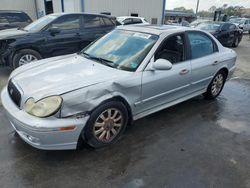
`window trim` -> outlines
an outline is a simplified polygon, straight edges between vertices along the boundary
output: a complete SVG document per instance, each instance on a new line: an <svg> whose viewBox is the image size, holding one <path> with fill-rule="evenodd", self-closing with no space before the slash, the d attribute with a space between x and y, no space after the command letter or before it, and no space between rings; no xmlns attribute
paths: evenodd
<svg viewBox="0 0 250 188"><path fill-rule="evenodd" d="M189 52L188 55L189 53L189 59L192 60L203 58L213 54L219 52L219 49L217 44L215 40L209 35L204 32L200 31L187 31L185 32L186 34L186 38L188 46L187 47L189 48L187 48ZM214 49L213 53L208 55L196 58L193 58L192 56L192 52L191 47L190 40L188 36L189 33L199 33L208 37L213 43L213 49Z"/></svg>

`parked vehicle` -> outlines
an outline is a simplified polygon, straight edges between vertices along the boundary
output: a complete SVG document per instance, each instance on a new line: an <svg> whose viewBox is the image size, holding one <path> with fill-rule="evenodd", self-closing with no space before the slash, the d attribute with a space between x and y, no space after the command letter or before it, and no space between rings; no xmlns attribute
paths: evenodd
<svg viewBox="0 0 250 188"><path fill-rule="evenodd" d="M235 24L241 29L244 31L242 32L249 32L250 35L250 19L248 18L236 18L234 19L230 19L230 23L231 22Z"/></svg>
<svg viewBox="0 0 250 188"><path fill-rule="evenodd" d="M76 149L79 140L83 139L92 147L98 148L114 143L121 135L130 122L146 116L201 94L210 99L216 98L221 92L225 83L232 75L235 69L236 54L233 50L223 47L212 35L205 32L189 28L169 26L127 26L119 27L85 48L81 53L51 58L28 64L17 69L10 76L8 86L4 88L1 94L2 103L13 127L23 140L36 148L49 150L66 149Z"/></svg>
<svg viewBox="0 0 250 188"><path fill-rule="evenodd" d="M170 20L166 22L166 25L178 26L189 27L190 27L190 23L188 21L184 20L183 19L180 23L178 20Z"/></svg>
<svg viewBox="0 0 250 188"><path fill-rule="evenodd" d="M32 22L32 19L24 12L20 11L16 11L10 10L12 11L6 10L0 10L0 30L8 29L13 28L17 28L21 27L21 28L26 26Z"/></svg>
<svg viewBox="0 0 250 188"><path fill-rule="evenodd" d="M121 16L123 17L118 17L116 18L117 22L121 25L127 25L138 24L145 25L149 24L146 20L146 19L141 17L125 16Z"/></svg>
<svg viewBox="0 0 250 188"><path fill-rule="evenodd" d="M24 28L5 30L0 32L0 56L3 62L14 69L20 66L39 59L62 55L74 53L79 51L98 38L109 32L116 27L115 22L113 18L105 15L76 13L72 14L66 13L58 13L42 17Z"/></svg>
<svg viewBox="0 0 250 188"><path fill-rule="evenodd" d="M212 22L208 20L196 20L190 23L190 27L194 28L203 23Z"/></svg>
<svg viewBox="0 0 250 188"><path fill-rule="evenodd" d="M222 45L230 47L238 47L238 46L242 39L243 35L243 31L236 26L235 24L227 22L207 22L199 25L196 28L207 31L214 35L221 43Z"/></svg>

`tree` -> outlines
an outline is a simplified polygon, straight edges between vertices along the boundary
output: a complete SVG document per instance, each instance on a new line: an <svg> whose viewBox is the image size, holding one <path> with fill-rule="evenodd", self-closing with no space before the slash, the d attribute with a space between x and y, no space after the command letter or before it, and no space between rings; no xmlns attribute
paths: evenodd
<svg viewBox="0 0 250 188"><path fill-rule="evenodd" d="M187 9L184 7L178 7L173 9L176 11L179 11L189 13L194 13L194 10L192 9Z"/></svg>
<svg viewBox="0 0 250 188"><path fill-rule="evenodd" d="M208 12L213 13L216 11L217 7L215 6L213 6L209 8L208 11Z"/></svg>
<svg viewBox="0 0 250 188"><path fill-rule="evenodd" d="M177 7L173 9L176 11L186 11L185 7Z"/></svg>

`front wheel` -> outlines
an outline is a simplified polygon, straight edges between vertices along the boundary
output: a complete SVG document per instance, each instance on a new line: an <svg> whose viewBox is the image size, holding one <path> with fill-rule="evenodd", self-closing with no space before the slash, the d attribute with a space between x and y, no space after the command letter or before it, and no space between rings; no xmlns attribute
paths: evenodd
<svg viewBox="0 0 250 188"><path fill-rule="evenodd" d="M24 49L19 51L14 55L13 60L13 69L15 69L21 66L32 62L43 58L41 56L38 52L31 49Z"/></svg>
<svg viewBox="0 0 250 188"><path fill-rule="evenodd" d="M218 97L222 90L224 86L226 79L226 75L224 71L219 71L215 76L209 85L207 89L206 93L204 93L205 98L208 99L216 99L214 98Z"/></svg>
<svg viewBox="0 0 250 188"><path fill-rule="evenodd" d="M128 112L124 104L120 102L116 101L111 101L97 107L92 113L91 112L90 118L85 128L82 136L83 136L87 143L89 145L95 148L98 148L106 146L116 142L124 131L127 125L128 121Z"/></svg>

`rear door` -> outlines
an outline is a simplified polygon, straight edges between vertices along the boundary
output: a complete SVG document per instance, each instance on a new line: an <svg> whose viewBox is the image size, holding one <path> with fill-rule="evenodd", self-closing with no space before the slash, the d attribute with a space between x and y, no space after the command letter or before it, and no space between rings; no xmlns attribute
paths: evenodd
<svg viewBox="0 0 250 188"><path fill-rule="evenodd" d="M74 53L80 50L81 40L80 42L80 37L81 19L80 14L75 14L73 15L65 15L60 17L51 24L50 25L44 32L44 34L46 38L45 44L43 45L44 49L47 53L46 56L48 57L53 56L64 55ZM50 32L50 28L55 28L59 29L59 33L54 33L54 34Z"/></svg>
<svg viewBox="0 0 250 188"><path fill-rule="evenodd" d="M192 74L191 83L191 91L193 92L197 92L203 90L207 88L214 75L218 69L220 65L218 49L218 47L214 40L210 36L205 33L197 31L189 31L191 32L187 32L190 48L189 46L190 51L189 53L191 57Z"/></svg>

